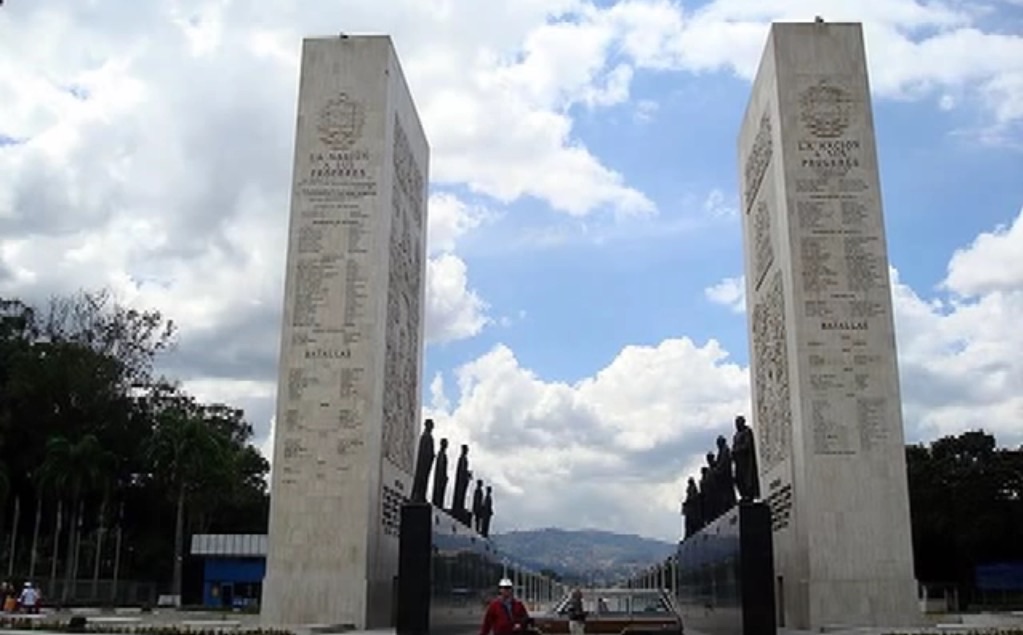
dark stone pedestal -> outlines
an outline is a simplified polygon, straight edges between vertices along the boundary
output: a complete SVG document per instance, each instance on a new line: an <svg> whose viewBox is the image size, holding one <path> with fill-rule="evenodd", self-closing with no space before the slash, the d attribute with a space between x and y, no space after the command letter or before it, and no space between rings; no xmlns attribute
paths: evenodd
<svg viewBox="0 0 1023 635"><path fill-rule="evenodd" d="M430 619L432 538L433 507L427 503L409 503L402 506L400 524L399 560L396 605L396 627L397 635L428 635Z"/></svg>
<svg viewBox="0 0 1023 635"><path fill-rule="evenodd" d="M770 510L764 502L741 503L698 532L680 542L678 550L678 600L685 627L710 635L775 635L777 631L774 586L773 546Z"/></svg>

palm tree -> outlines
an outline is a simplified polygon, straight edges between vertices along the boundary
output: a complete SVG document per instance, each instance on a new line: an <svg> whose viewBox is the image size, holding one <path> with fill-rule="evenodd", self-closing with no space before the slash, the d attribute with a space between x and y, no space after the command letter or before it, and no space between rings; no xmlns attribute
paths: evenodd
<svg viewBox="0 0 1023 635"><path fill-rule="evenodd" d="M3 511L10 492L11 486L6 464L0 462L0 519L3 519ZM3 530L2 522L0 522L0 544L2 544Z"/></svg>
<svg viewBox="0 0 1023 635"><path fill-rule="evenodd" d="M58 498L54 522L54 527L52 535L52 542L53 540L49 586L46 592L52 596L55 592L55 589L60 552L60 538L63 526L63 500Z"/></svg>
<svg viewBox="0 0 1023 635"><path fill-rule="evenodd" d="M75 555L78 550L78 544L85 493L99 480L103 466L107 461L108 455L94 434L85 434L74 442L63 436L53 437L47 442L45 458L42 467L45 476L57 489L70 494L69 508L71 516L66 547L68 561L65 567L65 580L62 592L62 602L67 602L75 574L76 560Z"/></svg>
<svg viewBox="0 0 1023 635"><path fill-rule="evenodd" d="M16 553L17 541L20 523L21 497L15 495L14 504L14 509L10 541L10 545L8 557L8 562L7 577L9 578L13 576L14 565Z"/></svg>
<svg viewBox="0 0 1023 635"><path fill-rule="evenodd" d="M225 462L226 442L209 423L204 408L189 397L177 393L164 399L159 409L149 451L149 458L155 474L168 485L168 491L173 494L176 511L175 524L173 573L173 594L179 598L181 594L185 514L186 503L191 493L200 489Z"/></svg>
<svg viewBox="0 0 1023 635"><path fill-rule="evenodd" d="M102 558L104 538L107 530L106 522L111 493L111 480L104 478L103 488L103 494L97 518L97 525L95 531L95 538L96 542L94 551L93 564L92 589L91 597L94 602L98 597L98 593L100 570Z"/></svg>
<svg viewBox="0 0 1023 635"><path fill-rule="evenodd" d="M46 471L40 468L33 471L30 476L30 480L34 483L35 487L36 510L35 515L31 547L29 573L29 579L34 579L38 557L38 546L44 508L47 495L50 494L52 489L47 477ZM55 534L54 541L59 538Z"/></svg>
<svg viewBox="0 0 1023 635"><path fill-rule="evenodd" d="M38 542L42 518L43 504L44 500L42 487L37 487L36 498L36 507L30 553L29 579L35 578L35 572L38 554Z"/></svg>

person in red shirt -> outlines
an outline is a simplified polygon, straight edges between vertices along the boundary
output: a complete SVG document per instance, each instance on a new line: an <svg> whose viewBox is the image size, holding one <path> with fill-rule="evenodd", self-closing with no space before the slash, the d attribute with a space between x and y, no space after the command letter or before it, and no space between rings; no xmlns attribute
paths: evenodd
<svg viewBox="0 0 1023 635"><path fill-rule="evenodd" d="M500 595L488 604L480 630L479 635L515 635L523 633L528 629L532 621L524 604L513 596L513 583L507 578L502 578L498 585Z"/></svg>

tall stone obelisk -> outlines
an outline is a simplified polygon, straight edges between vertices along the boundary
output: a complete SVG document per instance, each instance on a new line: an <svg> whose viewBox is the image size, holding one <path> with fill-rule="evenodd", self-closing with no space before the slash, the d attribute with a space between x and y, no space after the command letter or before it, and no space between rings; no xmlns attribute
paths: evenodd
<svg viewBox="0 0 1023 635"><path fill-rule="evenodd" d="M917 621L916 600L902 416L887 253L871 105L861 25L817 22L772 25L739 138L741 196L755 429L762 491L772 509L778 614L786 627L815 629L831 624L900 626Z"/></svg>
<svg viewBox="0 0 1023 635"><path fill-rule="evenodd" d="M383 36L344 36L303 41L277 405L267 564L262 597L262 619L267 625L344 624L363 629L390 625L398 557L399 506L410 493L419 416L422 372L428 145L390 38Z"/></svg>

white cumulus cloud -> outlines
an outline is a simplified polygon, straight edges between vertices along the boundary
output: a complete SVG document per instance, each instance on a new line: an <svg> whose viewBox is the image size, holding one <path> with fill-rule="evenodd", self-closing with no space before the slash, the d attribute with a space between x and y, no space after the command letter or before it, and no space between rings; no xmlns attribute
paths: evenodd
<svg viewBox="0 0 1023 635"><path fill-rule="evenodd" d="M473 291L468 288L466 265L462 259L451 253L446 253L429 260L426 279L427 290L426 313L426 340L431 343L441 343L469 337L478 334L489 321L486 315L487 304Z"/></svg>
<svg viewBox="0 0 1023 635"><path fill-rule="evenodd" d="M694 458L707 446L720 426L748 408L748 376L714 341L698 344L686 338L667 340L654 347L629 347L591 377L572 383L548 382L520 364L511 350L501 345L456 371L454 392L434 393L439 397L423 414L435 418L437 436L450 438L454 444L469 443L472 466L476 473L495 484L496 508L495 527L500 530L526 526L600 527L609 530L634 531L664 538L677 537L678 494Z"/></svg>
<svg viewBox="0 0 1023 635"><path fill-rule="evenodd" d="M745 281L743 276L726 278L715 284L705 289L705 295L709 301L729 307L733 311L739 313L745 313Z"/></svg>
<svg viewBox="0 0 1023 635"><path fill-rule="evenodd" d="M574 222L604 216L634 220L636 238L654 227L655 202L631 182L627 169L596 153L581 140L575 117L619 106L643 119L657 112L656 102L630 103L635 77L653 70L675 82L715 70L751 78L771 19L809 20L823 9L812 0L714 0L699 7L667 0L623 0L614 4L575 0L480 0L233 3L181 0L113 3L7 2L0 20L0 293L33 301L57 292L108 286L128 301L164 310L181 324L183 339L167 370L210 399L241 400L261 433L270 421L276 376L300 41L311 34L391 33L431 144L432 185L443 189L431 199L427 324L431 343L473 336L490 323L486 303L474 289L457 241L488 218L488 210L530 199ZM681 479L695 467L694 457L748 400L745 371L714 341L697 343L680 336L652 347L630 347L594 376L569 383L553 382L520 365L511 349L499 346L436 386L435 416L452 435L471 440L482 471L498 485L498 527L526 524L594 525L674 536ZM895 291L909 426L938 434L978 424L1019 440L1020 336L1020 220L988 233L951 258L946 285L952 296L928 299L899 284ZM962 3L836 0L828 4L825 19L864 21L874 89L880 99L911 99L979 106L987 138L1003 139L1023 121L1023 36L984 27L983 15ZM735 309L741 305L741 285L734 281L707 294ZM734 206L719 194L707 200L707 211L724 213Z"/></svg>
<svg viewBox="0 0 1023 635"><path fill-rule="evenodd" d="M948 274L943 286L963 296L974 296L1000 291L1009 292L1023 288L1023 246L1023 209L1011 225L998 227L994 231L981 233L969 247L955 251L948 266Z"/></svg>
<svg viewBox="0 0 1023 635"><path fill-rule="evenodd" d="M428 226L428 237L429 249L431 253L451 252L455 250L455 246L458 239L478 226L491 215L484 209L469 205L451 193L441 193L430 196L429 203Z"/></svg>
<svg viewBox="0 0 1023 635"><path fill-rule="evenodd" d="M434 394L442 396L423 415L435 418L439 435L470 443L478 474L495 483L499 505L494 526L501 530L522 526L603 527L669 539L678 537L684 478L694 475L718 433L730 438L732 417L750 411L748 368L737 363L714 340L699 345L682 336L650 347L626 346L608 366L572 383L549 381L519 363L512 350L501 345L455 372L456 388L444 391L436 381ZM1006 263L1004 255L1023 250L1023 233L1002 229L983 235L951 258L949 280L974 280L971 299L942 297L926 299L892 275L905 428L911 443L982 427L996 436L1002 445L1023 444L1023 362L1018 353L1023 347L1023 279L1011 276L989 279L965 277L969 271L992 271ZM733 277L707 290L708 299L741 312L742 277Z"/></svg>

